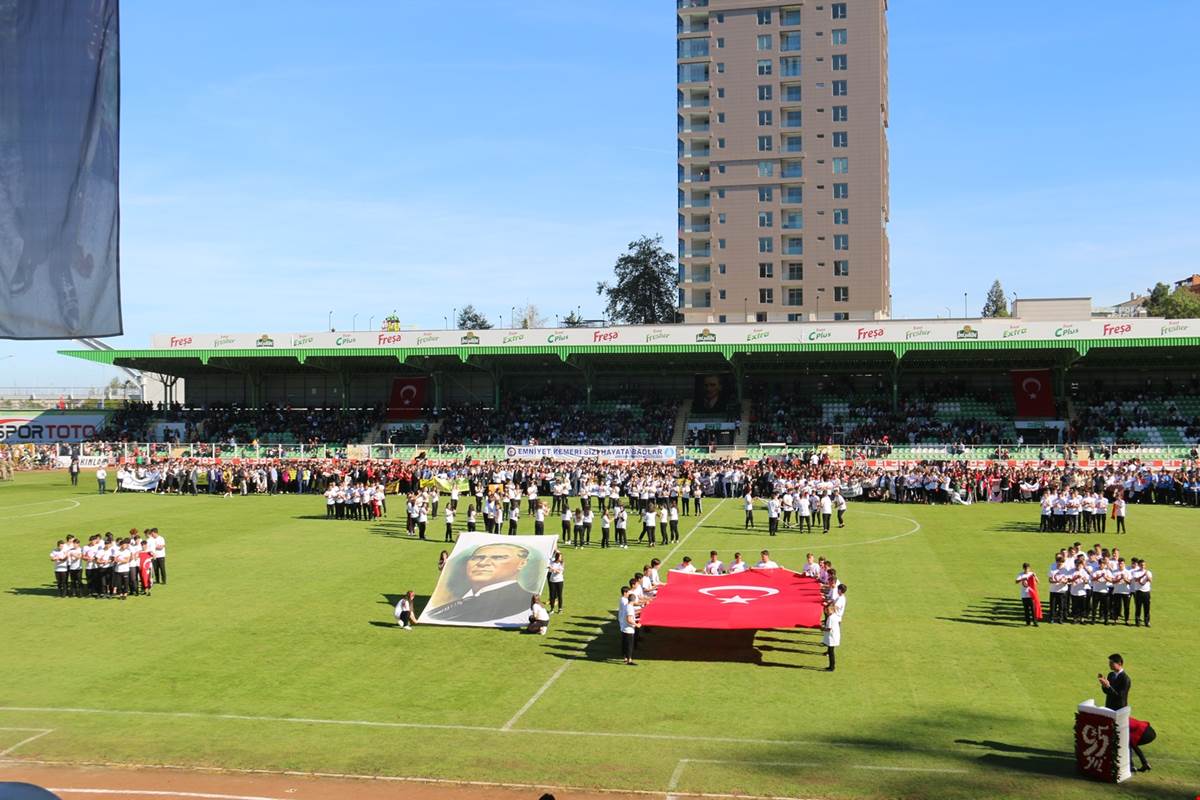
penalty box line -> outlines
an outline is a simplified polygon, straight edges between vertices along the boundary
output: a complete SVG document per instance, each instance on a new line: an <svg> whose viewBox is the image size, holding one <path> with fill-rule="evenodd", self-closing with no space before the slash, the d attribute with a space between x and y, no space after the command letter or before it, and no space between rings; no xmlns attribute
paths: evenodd
<svg viewBox="0 0 1200 800"><path fill-rule="evenodd" d="M758 761L726 759L702 759L682 758L677 763L668 781L666 796L666 800L676 800L686 795L676 791L689 764L732 765L754 767L816 768L829 765L812 762L766 761ZM970 772L966 769L954 768L934 768L856 765L846 765L853 770L873 770L920 773L963 774Z"/></svg>
<svg viewBox="0 0 1200 800"><path fill-rule="evenodd" d="M0 758L7 757L19 748L53 732L54 729L37 728L27 727L0 727L0 731L31 732L34 734L21 740L9 747L0 751Z"/></svg>

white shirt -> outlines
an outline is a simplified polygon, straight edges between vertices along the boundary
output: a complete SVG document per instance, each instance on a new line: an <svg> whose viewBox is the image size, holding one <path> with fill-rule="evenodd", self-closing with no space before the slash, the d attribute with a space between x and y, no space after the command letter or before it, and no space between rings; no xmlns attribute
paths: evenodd
<svg viewBox="0 0 1200 800"><path fill-rule="evenodd" d="M739 559L731 563L729 567L729 573L734 574L739 573L748 569L749 565L744 561Z"/></svg>
<svg viewBox="0 0 1200 800"><path fill-rule="evenodd" d="M548 570L549 574L548 581L554 583L562 583L564 580L564 566L563 562L555 561L550 563Z"/></svg>
<svg viewBox="0 0 1200 800"><path fill-rule="evenodd" d="M54 563L54 570L56 573L61 572L65 572L68 570L67 563L67 553L65 549L56 549L51 551L50 557Z"/></svg>
<svg viewBox="0 0 1200 800"><path fill-rule="evenodd" d="M707 562L704 568L704 573L710 575L717 575L721 574L725 571L724 564L719 560Z"/></svg>
<svg viewBox="0 0 1200 800"><path fill-rule="evenodd" d="M1136 587L1137 591L1149 593L1151 590L1151 583L1153 575L1151 570L1146 569L1141 571L1141 575L1139 577L1139 582Z"/></svg>
<svg viewBox="0 0 1200 800"><path fill-rule="evenodd" d="M775 561L768 559L760 560L755 566L756 569L778 568L779 565Z"/></svg>
<svg viewBox="0 0 1200 800"><path fill-rule="evenodd" d="M531 616L536 620L545 622L549 620L549 615L546 609L539 603L533 603L531 607Z"/></svg>
<svg viewBox="0 0 1200 800"><path fill-rule="evenodd" d="M676 571L687 573L695 573L696 569L693 564L689 563L682 563L676 568L675 572Z"/></svg>
<svg viewBox="0 0 1200 800"><path fill-rule="evenodd" d="M620 603L618 610L618 615L622 633L632 634L636 632L636 614L626 597L622 597Z"/></svg>
<svg viewBox="0 0 1200 800"><path fill-rule="evenodd" d="M1030 590L1026 582L1035 575L1031 572L1026 571L1017 575L1016 577L1016 581L1021 582L1021 599L1030 598L1031 596Z"/></svg>

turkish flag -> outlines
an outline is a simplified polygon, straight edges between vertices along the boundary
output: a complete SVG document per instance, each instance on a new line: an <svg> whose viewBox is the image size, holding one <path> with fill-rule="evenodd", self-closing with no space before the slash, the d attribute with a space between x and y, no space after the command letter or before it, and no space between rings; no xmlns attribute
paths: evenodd
<svg viewBox="0 0 1200 800"><path fill-rule="evenodd" d="M642 611L642 625L674 628L735 629L762 629L801 627L816 628L821 626L824 600L819 583L814 579L780 568L768 569L753 569L734 574L714 576L697 573L669 572L667 583L659 588L657 595Z"/></svg>
<svg viewBox="0 0 1200 800"><path fill-rule="evenodd" d="M1017 418L1054 418L1056 414L1051 370L1012 370L1011 377Z"/></svg>
<svg viewBox="0 0 1200 800"><path fill-rule="evenodd" d="M398 419L411 419L419 417L421 411L426 405L426 393L428 378L423 377L414 377L394 378L390 397L388 405L387 418L391 420Z"/></svg>

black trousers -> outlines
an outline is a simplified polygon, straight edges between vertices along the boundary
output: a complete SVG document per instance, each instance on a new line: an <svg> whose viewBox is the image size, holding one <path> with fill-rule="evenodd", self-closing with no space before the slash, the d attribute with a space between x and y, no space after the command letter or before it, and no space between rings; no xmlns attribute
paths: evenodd
<svg viewBox="0 0 1200 800"><path fill-rule="evenodd" d="M769 535L774 536L776 535L778 528L778 517L768 517L768 527Z"/></svg>
<svg viewBox="0 0 1200 800"><path fill-rule="evenodd" d="M831 525L831 514L822 514L823 532L828 533L830 529Z"/></svg>
<svg viewBox="0 0 1200 800"><path fill-rule="evenodd" d="M625 660L629 661L633 660L634 650L635 633L630 633L622 632L621 636L622 640L622 655Z"/></svg>
<svg viewBox="0 0 1200 800"><path fill-rule="evenodd" d="M547 584L549 588L549 604L552 609L557 602L557 608L562 609L563 587L563 582L548 581Z"/></svg>
<svg viewBox="0 0 1200 800"><path fill-rule="evenodd" d="M1026 625L1036 625L1037 623L1034 614L1033 599L1028 597L1021 597L1025 622Z"/></svg>
<svg viewBox="0 0 1200 800"><path fill-rule="evenodd" d="M1119 515L1116 519L1116 533L1126 533L1125 522L1125 517Z"/></svg>
<svg viewBox="0 0 1200 800"><path fill-rule="evenodd" d="M749 510L745 512L745 519L744 528L754 528L753 512Z"/></svg>
<svg viewBox="0 0 1200 800"><path fill-rule="evenodd" d="M836 646L827 646L828 665L828 669L832 671L836 668Z"/></svg>
<svg viewBox="0 0 1200 800"><path fill-rule="evenodd" d="M453 542L453 537L452 524L446 524L445 531L445 535L444 542Z"/></svg>
<svg viewBox="0 0 1200 800"><path fill-rule="evenodd" d="M617 546L627 546L627 536L625 528L617 528L615 535L615 542Z"/></svg>
<svg viewBox="0 0 1200 800"><path fill-rule="evenodd" d="M1091 595L1091 608L1090 613L1091 619L1094 623L1098 614L1102 617L1103 622L1107 624L1109 617L1110 596L1107 592L1093 591Z"/></svg>
<svg viewBox="0 0 1200 800"><path fill-rule="evenodd" d="M606 526L601 528L601 536L600 547L603 549L607 549L610 544L610 528Z"/></svg>
<svg viewBox="0 0 1200 800"><path fill-rule="evenodd" d="M71 596L80 597L84 596L82 581L82 569L73 569L68 571L69 577L69 587L68 591Z"/></svg>
<svg viewBox="0 0 1200 800"><path fill-rule="evenodd" d="M544 521L535 521L535 535L544 535L544 529L545 525Z"/></svg>
<svg viewBox="0 0 1200 800"><path fill-rule="evenodd" d="M1088 604L1088 597L1085 593L1084 595L1071 595L1071 616L1079 621L1083 621L1087 618Z"/></svg>
<svg viewBox="0 0 1200 800"><path fill-rule="evenodd" d="M1050 592L1050 611L1051 621L1057 623L1064 623L1067 615L1067 600L1068 594L1064 592Z"/></svg>
<svg viewBox="0 0 1200 800"><path fill-rule="evenodd" d="M669 524L671 536L671 541L675 542L679 541L678 520L671 520Z"/></svg>
<svg viewBox="0 0 1200 800"><path fill-rule="evenodd" d="M55 571L54 573L59 597L64 597L67 595L68 587L68 581L69 577L67 571Z"/></svg>
<svg viewBox="0 0 1200 800"><path fill-rule="evenodd" d="M1150 592L1137 591L1133 593L1134 601L1134 606L1135 624L1140 624L1144 615L1144 621L1146 625L1150 625L1150 607L1151 603Z"/></svg>
<svg viewBox="0 0 1200 800"><path fill-rule="evenodd" d="M1127 625L1129 621L1131 601L1129 593L1123 594L1113 594L1111 597L1111 606L1110 617L1114 622L1122 618Z"/></svg>

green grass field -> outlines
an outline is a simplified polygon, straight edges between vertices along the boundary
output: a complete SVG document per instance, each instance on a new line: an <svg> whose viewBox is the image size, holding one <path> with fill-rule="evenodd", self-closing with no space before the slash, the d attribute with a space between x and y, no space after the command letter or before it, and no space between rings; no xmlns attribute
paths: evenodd
<svg viewBox="0 0 1200 800"><path fill-rule="evenodd" d="M404 589L427 596L435 584L440 525L427 543L405 538L397 504L383 523L326 522L321 498L94 495L90 481L73 490L63 474L24 476L0 486L0 753L40 729L53 731L13 750L11 758L300 770L667 791L810 797L1055 797L1191 797L1200 790L1200 702L1194 670L1200 658L1200 593L1186 566L1200 561L1200 512L1178 508L1132 508L1127 537L1104 535L1099 542L1148 559L1156 573L1153 629L1022 625L1013 577L1026 559L1042 571L1066 535L1035 534L1036 509L1030 506L933 507L853 504L846 529L826 537L743 533L738 502L707 502L706 516L681 519L682 546L652 551L672 565L686 554L703 561L710 549L751 555L768 545L780 563L800 567L807 549L829 556L850 588L838 672L828 674L815 631L766 631L756 637L762 664L699 652L675 661L644 652L637 669L620 666L612 620L620 583L650 558L649 549L567 551L566 613L554 618L548 636L430 626L404 632L392 625L392 603ZM1074 778L1070 747L1075 704L1098 693L1094 679L1113 650L1123 652L1133 682L1132 713L1153 722L1161 738L1145 750L1155 769L1118 787L1100 787ZM48 554L57 537L158 526L168 541L169 585L125 602L56 598Z"/></svg>

